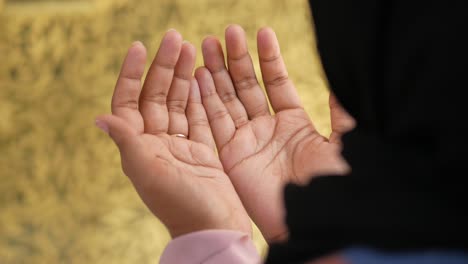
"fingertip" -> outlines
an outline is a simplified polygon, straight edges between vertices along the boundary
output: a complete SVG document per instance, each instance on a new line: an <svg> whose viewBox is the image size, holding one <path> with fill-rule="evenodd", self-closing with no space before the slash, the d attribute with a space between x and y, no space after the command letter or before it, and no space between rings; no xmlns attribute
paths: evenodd
<svg viewBox="0 0 468 264"><path fill-rule="evenodd" d="M200 81L204 78L205 71L208 70L203 66L199 66L201 67L197 67L194 72L194 77L197 83L197 85L200 85Z"/></svg>
<svg viewBox="0 0 468 264"><path fill-rule="evenodd" d="M189 97L189 101L194 102L200 102L200 92L198 83L195 77L192 77L190 81Z"/></svg>
<svg viewBox="0 0 468 264"><path fill-rule="evenodd" d="M182 43L183 48L188 49L192 51L195 51L196 50L194 45L189 41L188 40L184 40Z"/></svg>
<svg viewBox="0 0 468 264"><path fill-rule="evenodd" d="M195 60L196 54L196 50L195 46L191 43L187 41L184 41L182 44L182 48L181 53L184 53L184 55L189 57L190 59Z"/></svg>
<svg viewBox="0 0 468 264"><path fill-rule="evenodd" d="M257 36L257 40L264 41L269 41L276 40L276 34L274 30L272 28L268 27L264 27L259 30L258 29Z"/></svg>
<svg viewBox="0 0 468 264"><path fill-rule="evenodd" d="M208 43L212 43L217 42L219 41L217 37L213 35L209 35L205 37L204 38L202 42L202 47Z"/></svg>
<svg viewBox="0 0 468 264"><path fill-rule="evenodd" d="M100 130L109 135L109 127L106 121L104 120L106 119L105 116L99 116L95 118L95 126L99 128Z"/></svg>
<svg viewBox="0 0 468 264"><path fill-rule="evenodd" d="M276 36L276 34L274 30L271 27L265 26L259 29L257 33L257 37L261 37Z"/></svg>
<svg viewBox="0 0 468 264"><path fill-rule="evenodd" d="M95 118L95 125L109 135L119 147L125 142L138 134L138 132L122 119L116 116L109 114L101 115Z"/></svg>
<svg viewBox="0 0 468 264"><path fill-rule="evenodd" d="M176 65L174 75L185 80L189 80L193 76L192 75L196 60L196 49L193 44L187 41L184 41L182 45L179 57L177 62ZM170 93L172 93L173 89L172 90L171 88ZM179 86L175 86L173 87L177 87Z"/></svg>
<svg viewBox="0 0 468 264"><path fill-rule="evenodd" d="M164 49L164 52L168 52L170 50L177 50L181 48L183 40L182 36L179 32L174 29L170 29L172 30L167 31L163 37L161 41L160 49Z"/></svg>
<svg viewBox="0 0 468 264"><path fill-rule="evenodd" d="M202 67L197 68L195 72L195 77L198 83L200 93L202 97L204 97L212 94L216 92L215 88L214 87L214 82L210 73L208 69L207 68L202 66Z"/></svg>
<svg viewBox="0 0 468 264"><path fill-rule="evenodd" d="M134 41L130 47L129 46L127 57L135 61L140 64L144 64L146 61L147 52L146 48L142 42L140 41Z"/></svg>
<svg viewBox="0 0 468 264"><path fill-rule="evenodd" d="M195 68L195 70L194 75L196 79L198 82L203 78L205 73L207 72L205 71L208 71L206 67L202 66Z"/></svg>
<svg viewBox="0 0 468 264"><path fill-rule="evenodd" d="M142 52L146 52L146 48L142 42L138 40L136 41L134 41L131 45L129 49L130 50L134 50Z"/></svg>
<svg viewBox="0 0 468 264"><path fill-rule="evenodd" d="M202 42L202 52L204 56L214 51L220 43L218 38L214 36L208 36L204 38Z"/></svg>
<svg viewBox="0 0 468 264"><path fill-rule="evenodd" d="M168 67L173 68L177 63L181 51L183 39L180 33L175 30L171 29L172 30L167 31L163 37L160 43L159 49L153 62L159 65L164 65L164 67Z"/></svg>
<svg viewBox="0 0 468 264"><path fill-rule="evenodd" d="M226 36L229 35L231 36L232 35L244 34L245 32L242 26L241 26L237 24L231 24L226 27L225 32Z"/></svg>
<svg viewBox="0 0 468 264"><path fill-rule="evenodd" d="M276 34L272 28L268 27L262 27L257 33L257 46L258 48L259 56L268 58L270 57L277 56L280 51L279 45Z"/></svg>
<svg viewBox="0 0 468 264"><path fill-rule="evenodd" d="M98 125L104 125L107 127L107 131L105 132L109 133L109 127L111 123L115 122L116 119L118 119L114 116L110 114L102 114L104 115L100 115L95 118L95 122L96 126L97 126L102 129L103 128Z"/></svg>
<svg viewBox="0 0 468 264"><path fill-rule="evenodd" d="M144 46L144 44L139 40L134 41L131 45L131 47L138 46Z"/></svg>
<svg viewBox="0 0 468 264"><path fill-rule="evenodd" d="M173 40L182 42L182 37L181 33L180 33L176 30L172 28L165 33L164 38L173 39Z"/></svg>
<svg viewBox="0 0 468 264"><path fill-rule="evenodd" d="M248 48L247 43L246 34L244 30L241 26L237 25L231 25L226 29L225 36L225 41L227 53L229 58L236 60L243 57L248 52Z"/></svg>
<svg viewBox="0 0 468 264"><path fill-rule="evenodd" d="M192 88L198 90L199 86L196 78L195 77L191 77L190 82L190 86L191 90Z"/></svg>
<svg viewBox="0 0 468 264"><path fill-rule="evenodd" d="M218 72L225 69L225 62L224 53L220 42L218 38L214 37L206 37L202 44L202 49L204 64L210 72Z"/></svg>

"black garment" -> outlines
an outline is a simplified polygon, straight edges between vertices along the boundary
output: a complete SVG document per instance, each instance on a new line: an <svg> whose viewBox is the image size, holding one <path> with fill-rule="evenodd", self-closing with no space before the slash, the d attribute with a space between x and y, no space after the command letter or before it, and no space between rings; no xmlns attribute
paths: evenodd
<svg viewBox="0 0 468 264"><path fill-rule="evenodd" d="M461 92L468 88L466 81L468 57L468 9L466 0L422 1L411 0L363 1L335 0L310 0L320 54L331 88L341 103L357 121L357 128L343 137L344 147L343 154L352 167L352 173L348 176L315 177L306 188L288 184L285 190L285 198L290 239L287 243L271 245L267 263L299 263L351 246L363 246L392 251L431 249L455 249L468 250L468 190L464 180L468 175L468 148L465 125L468 104Z"/></svg>

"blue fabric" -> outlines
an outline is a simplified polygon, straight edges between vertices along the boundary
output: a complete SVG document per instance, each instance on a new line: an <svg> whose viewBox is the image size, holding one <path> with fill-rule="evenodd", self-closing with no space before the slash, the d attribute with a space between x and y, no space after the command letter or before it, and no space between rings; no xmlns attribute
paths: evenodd
<svg viewBox="0 0 468 264"><path fill-rule="evenodd" d="M350 248L343 251L342 253L346 260L351 264L468 264L468 252L456 251L439 251L435 250L425 251L413 251L396 253L379 251L367 248Z"/></svg>

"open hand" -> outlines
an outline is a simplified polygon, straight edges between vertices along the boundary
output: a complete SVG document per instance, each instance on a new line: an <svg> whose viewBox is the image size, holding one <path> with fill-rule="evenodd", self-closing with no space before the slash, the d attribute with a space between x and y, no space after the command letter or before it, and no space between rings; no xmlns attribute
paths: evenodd
<svg viewBox="0 0 468 264"><path fill-rule="evenodd" d="M198 68L195 74L200 86L203 104L205 108L224 169L229 176L250 216L259 227L268 242L283 239L287 236L287 230L283 220L284 214L282 199L282 189L287 182L306 183L312 175L327 174L345 174L349 169L346 163L340 158L339 136L354 126L354 121L339 106L335 99L331 97L333 134L331 141L318 133L303 108L294 86L289 78L280 52L279 45L274 32L268 28L261 29L258 33L257 40L259 58L262 75L268 97L275 115L270 113L266 97L258 83L247 47L244 30L239 26L233 25L226 29L227 70L224 60L224 56L219 40L211 36L204 40L202 48L206 68Z"/></svg>
<svg viewBox="0 0 468 264"><path fill-rule="evenodd" d="M97 118L96 125L108 133L119 148L123 170L130 179L142 199L148 207L166 226L173 237L195 231L206 229L228 229L241 231L251 234L251 222L240 201L214 150L214 143L205 111L202 105L198 85L192 74L195 61L195 49L191 44L182 42L182 36L177 32L172 30L167 32L162 41L158 52L149 70L142 89L141 80L145 68L146 51L142 43L135 43L129 50L116 85L112 101L112 115L103 115ZM184 135L191 140L173 135Z"/></svg>

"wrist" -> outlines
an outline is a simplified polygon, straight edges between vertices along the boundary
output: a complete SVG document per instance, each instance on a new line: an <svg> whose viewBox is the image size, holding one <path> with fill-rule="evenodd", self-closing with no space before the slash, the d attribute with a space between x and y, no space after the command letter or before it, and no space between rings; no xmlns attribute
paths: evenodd
<svg viewBox="0 0 468 264"><path fill-rule="evenodd" d="M224 217L218 216L211 220L205 218L196 220L190 218L186 216L181 216L177 222L165 223L166 228L167 228L172 239L176 238L193 233L206 231L209 230L226 230L234 232L241 232L247 234L251 239L252 235L252 224L250 219L245 211L242 213L235 211L227 214Z"/></svg>

